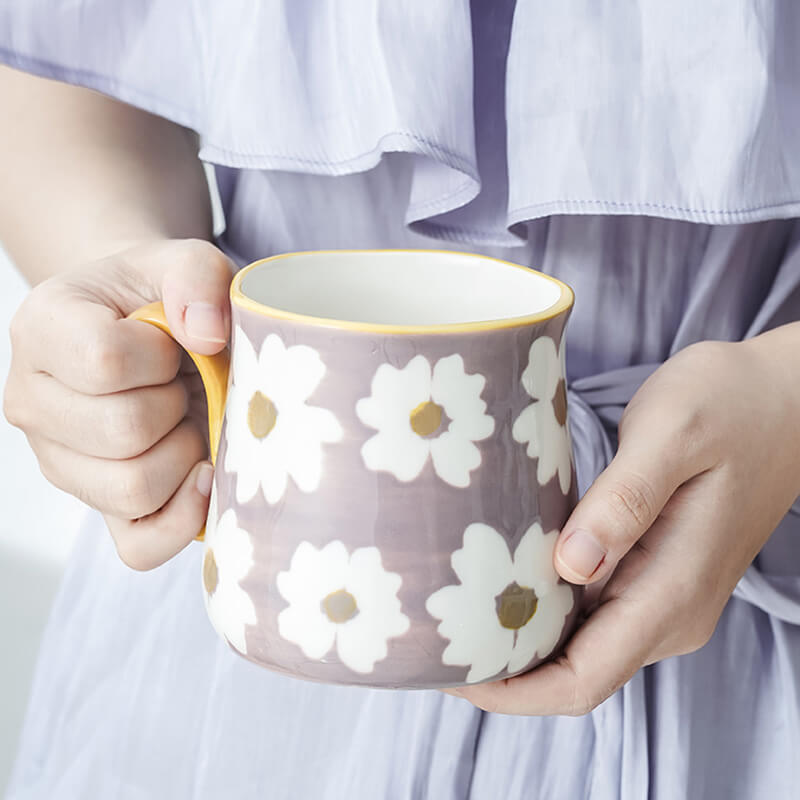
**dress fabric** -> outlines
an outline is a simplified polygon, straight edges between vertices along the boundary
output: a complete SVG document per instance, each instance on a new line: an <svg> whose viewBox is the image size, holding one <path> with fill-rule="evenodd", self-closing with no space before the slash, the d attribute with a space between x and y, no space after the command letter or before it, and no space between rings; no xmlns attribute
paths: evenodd
<svg viewBox="0 0 800 800"><path fill-rule="evenodd" d="M504 257L557 276L574 287L577 301L567 329L570 422L581 493L612 458L619 415L642 381L677 350L703 339L739 340L800 317L800 57L800 6L786 2L630 3L434 0L407 3L277 0L272 3L68 0L0 0L0 59L22 69L94 88L199 131L203 158L214 165L227 225L219 243L240 264L275 252L342 247L450 247ZM490 715L443 693L367 690L311 684L271 673L239 658L218 640L205 616L199 586L201 549L194 545L151 574L132 573L119 562L99 517L91 514L72 558L45 635L8 800L92 798L358 798L667 800L796 797L800 774L800 504L787 515L736 589L710 642L698 652L641 669L628 684L584 718Z"/></svg>

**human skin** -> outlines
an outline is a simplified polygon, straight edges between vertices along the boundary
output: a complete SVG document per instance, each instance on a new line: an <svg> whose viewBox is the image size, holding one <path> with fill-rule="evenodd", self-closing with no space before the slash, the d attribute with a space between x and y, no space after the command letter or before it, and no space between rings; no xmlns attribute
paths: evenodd
<svg viewBox="0 0 800 800"><path fill-rule="evenodd" d="M555 568L568 581L589 586L586 618L557 660L521 676L489 684L447 690L486 710L514 714L586 714L631 678L640 667L701 648L709 639L736 584L800 492L800 323L791 323L744 342L700 342L669 358L643 385L626 408L619 427L619 446L616 456L581 499L560 534L555 553Z"/></svg>
<svg viewBox="0 0 800 800"><path fill-rule="evenodd" d="M124 318L142 304L162 299L172 331L182 346L207 355L222 350L230 332L228 289L234 265L208 241L213 230L209 194L194 135L183 128L90 91L0 68L0 102L10 123L0 127L0 239L33 288L11 321L12 360L4 395L5 417L24 431L48 480L102 512L121 557L131 568L148 569L163 563L191 541L204 524L213 468L207 463L199 386L175 342L154 327Z"/></svg>
<svg viewBox="0 0 800 800"><path fill-rule="evenodd" d="M12 363L5 393L5 416L25 432L48 480L102 511L123 562L138 570L156 567L184 548L204 523L211 475L199 413L190 414L196 381L181 369L181 350L157 329L124 319L137 306L161 298L178 343L203 354L219 352L229 336L230 312L226 295L233 265L210 243L211 211L194 135L176 125L91 92L0 69L0 102L14 125L0 127L0 237L34 288L12 320ZM450 691L487 710L516 714L583 714L594 708L644 665L699 648L708 640L735 585L800 491L800 324L793 323L741 343L701 342L680 352L653 374L631 401L620 424L618 454L575 508L559 537L554 564L565 580L589 586L587 617L558 659L521 677Z"/></svg>

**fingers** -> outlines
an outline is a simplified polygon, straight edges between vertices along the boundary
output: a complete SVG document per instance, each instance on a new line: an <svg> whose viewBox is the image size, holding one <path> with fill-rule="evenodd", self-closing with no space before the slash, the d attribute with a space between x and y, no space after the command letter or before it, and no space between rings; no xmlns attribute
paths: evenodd
<svg viewBox="0 0 800 800"><path fill-rule="evenodd" d="M752 554L746 550L736 556L734 568L726 563L733 548L743 547L737 526L752 527L751 521L742 522L731 502L719 502L726 497L726 477L723 472L710 470L675 491L665 511L619 565L601 595L600 602L567 645L563 656L522 676L493 683L447 690L451 694L462 696L485 710L516 714L559 714L576 715L588 713L626 683L639 668L661 659L695 651L709 640L727 599ZM722 536L708 535L716 529Z"/></svg>
<svg viewBox="0 0 800 800"><path fill-rule="evenodd" d="M208 495L196 487L206 473L195 465L207 454L207 443L188 420L201 404L187 391L185 378L177 378L183 350L170 337L153 326L125 318L136 308L160 298L178 343L198 353L213 354L224 348L230 332L229 285L235 265L210 243L194 240L143 244L46 281L35 287L11 322L12 363L4 395L4 410L10 422L24 430L49 481L107 514L126 560L140 568L159 563L190 540L202 526Z"/></svg>
<svg viewBox="0 0 800 800"><path fill-rule="evenodd" d="M205 461L196 465L186 477L170 500L157 512L149 516L133 521L106 515L106 521L120 557L125 564L136 570L148 570L159 566L174 556L193 540L205 524L213 474L213 467Z"/></svg>
<svg viewBox="0 0 800 800"><path fill-rule="evenodd" d="M191 423L183 421L154 446L138 457L126 460L110 460L84 455L56 442L29 436L43 473L50 482L102 512L124 519L136 519L154 513L171 497L196 463L206 457L204 438Z"/></svg>
<svg viewBox="0 0 800 800"><path fill-rule="evenodd" d="M581 500L566 523L557 543L554 558L555 568L565 580L579 584L601 580L611 572L619 560L653 523L680 481L679 477L651 468L647 463L639 465L631 462L620 453L597 479Z"/></svg>
<svg viewBox="0 0 800 800"><path fill-rule="evenodd" d="M607 578L619 561L651 526L677 488L710 467L707 450L700 444L698 417L683 402L683 394L672 394L667 388L658 394L645 384L646 402L637 395L631 403L621 425L619 449L611 463L598 477L580 501L565 524L555 548L554 567L566 581L578 584L593 583Z"/></svg>
<svg viewBox="0 0 800 800"><path fill-rule="evenodd" d="M169 323L178 342L189 349L206 355L223 349L230 330L229 286L233 269L232 262L210 243L192 240L142 245L76 274L71 281L53 279L35 288L12 322L11 332L14 354L32 371L45 371L69 387L84 394L100 395L132 388L169 382L176 375L180 361L180 351L168 336L152 326L123 318L143 303L162 297Z"/></svg>
<svg viewBox="0 0 800 800"><path fill-rule="evenodd" d="M161 286L161 294L166 315L172 332L178 342L189 350L208 355L218 352L223 348L230 335L230 314L229 289L234 266L226 256L210 244L200 241L185 243L173 253L164 253L163 257L170 258Z"/></svg>
<svg viewBox="0 0 800 800"><path fill-rule="evenodd" d="M175 377L180 365L180 350L168 336L152 326L117 318L114 310L84 297L63 292L56 293L47 287L32 294L15 319L11 332L15 357L24 363L25 372L46 372L67 387L83 394L99 395L170 382Z"/></svg>
<svg viewBox="0 0 800 800"><path fill-rule="evenodd" d="M170 432L186 416L189 406L189 396L184 379L176 379L167 384L119 392L103 396L84 395L68 388L47 374L39 373L30 376L27 391L18 400L11 391L12 402L16 410L12 414L16 424L23 428L32 429L35 425L37 437L55 442L82 454L107 459L128 459L143 454Z"/></svg>
<svg viewBox="0 0 800 800"><path fill-rule="evenodd" d="M582 715L588 713L628 681L642 665L655 640L655 630L642 620L642 608L618 599L599 608L575 634L562 657L521 676L492 683L444 690L451 694L463 697L486 711L522 715Z"/></svg>

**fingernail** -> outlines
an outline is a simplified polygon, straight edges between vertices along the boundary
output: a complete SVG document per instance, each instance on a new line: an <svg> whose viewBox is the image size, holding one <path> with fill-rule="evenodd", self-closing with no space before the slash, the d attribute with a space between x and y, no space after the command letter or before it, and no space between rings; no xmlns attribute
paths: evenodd
<svg viewBox="0 0 800 800"><path fill-rule="evenodd" d="M585 579L591 578L606 556L606 551L602 546L588 531L581 529L576 529L561 545L558 552L558 559L575 574Z"/></svg>
<svg viewBox="0 0 800 800"><path fill-rule="evenodd" d="M210 495L213 479L214 470L211 464L205 462L199 469L196 480L196 487L199 493L206 497Z"/></svg>
<svg viewBox="0 0 800 800"><path fill-rule="evenodd" d="M210 303L197 301L189 304L186 308L184 316L185 331L190 337L209 342L222 343L226 341L224 321L221 310L216 306Z"/></svg>

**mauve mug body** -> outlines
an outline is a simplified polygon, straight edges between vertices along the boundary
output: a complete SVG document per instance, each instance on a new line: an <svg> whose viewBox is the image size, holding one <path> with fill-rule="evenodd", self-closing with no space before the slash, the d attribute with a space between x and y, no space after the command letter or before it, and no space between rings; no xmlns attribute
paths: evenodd
<svg viewBox="0 0 800 800"><path fill-rule="evenodd" d="M399 688L435 688L499 679L526 671L556 654L571 630L578 612L579 589L560 580L552 565L554 543L577 498L567 421L563 340L573 292L556 280L519 266L468 254L425 251L339 251L288 255L259 262L242 271L233 282L231 366L205 541L201 587L213 625L236 651L257 664L301 678L332 683Z"/></svg>

